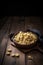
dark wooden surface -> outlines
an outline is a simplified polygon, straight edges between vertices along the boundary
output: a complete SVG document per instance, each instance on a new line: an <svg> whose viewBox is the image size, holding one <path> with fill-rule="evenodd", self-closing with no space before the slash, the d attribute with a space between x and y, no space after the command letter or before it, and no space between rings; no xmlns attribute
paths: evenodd
<svg viewBox="0 0 43 65"><path fill-rule="evenodd" d="M43 22L42 18L38 17L25 17L25 19L22 15L22 17L17 17L19 16L15 17L13 16L12 18L11 16L4 19L7 19L5 20L6 22L3 26L1 30L0 28L0 65L43 65L43 54L35 50L32 51L27 53L28 54L25 54L16 48L11 45L12 44L13 44L10 40L8 36L9 34L14 32L15 33L21 30L23 31L29 28L29 27L34 28L40 30L43 35L43 24L42 20ZM8 49L11 48L12 50L11 54L14 53L19 53L20 55L20 57L15 59L16 58L10 57L12 56L7 56L6 53L7 49ZM29 60L28 57L30 54L33 58L33 60ZM16 60L16 64L15 62Z"/></svg>

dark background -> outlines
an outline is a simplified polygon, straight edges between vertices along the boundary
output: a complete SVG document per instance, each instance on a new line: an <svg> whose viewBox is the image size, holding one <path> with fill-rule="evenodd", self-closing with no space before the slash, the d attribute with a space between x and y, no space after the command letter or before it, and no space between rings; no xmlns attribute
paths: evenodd
<svg viewBox="0 0 43 65"><path fill-rule="evenodd" d="M20 15L29 16L43 16L43 5L40 1L40 3L32 2L31 5L28 1L27 3L25 2L10 2L12 1L8 2L6 1L7 2L0 3L0 9L1 7L0 12L1 10L0 14L1 12L1 16L4 15L9 15L7 16L11 15L9 16L13 15L17 16L15 15L19 15L22 16Z"/></svg>
<svg viewBox="0 0 43 65"><path fill-rule="evenodd" d="M27 17L25 16L29 17L27 16L33 16L40 17L42 21L43 19L43 6L41 2L40 4L38 3L35 4L35 1L33 5L33 2L31 5L28 1L28 3L22 2L6 2L8 1L1 3L0 1L0 30L3 25L4 25L5 21L2 20L7 16L7 17L12 16L22 16Z"/></svg>

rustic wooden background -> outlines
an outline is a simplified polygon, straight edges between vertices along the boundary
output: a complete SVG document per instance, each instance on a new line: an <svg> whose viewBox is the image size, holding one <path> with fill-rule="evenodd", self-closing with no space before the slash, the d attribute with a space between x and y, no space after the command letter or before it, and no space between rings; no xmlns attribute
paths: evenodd
<svg viewBox="0 0 43 65"><path fill-rule="evenodd" d="M43 54L41 54L40 52L37 51L31 51L31 52L27 53L25 57L25 54L16 48L10 45L13 43L10 40L8 36L10 33L13 33L13 32L15 33L21 30L23 31L31 27L32 28L40 30L41 33L43 34L43 17L34 17L34 16L28 16L28 17L24 17L24 16L9 16L9 17L6 16L6 17L0 19L0 21L1 23L0 23L0 65L43 65ZM16 58L16 60L15 60L15 58L12 58L11 56L8 56L6 55L6 52L8 48L11 48L12 49L12 53L11 53L12 54L12 53L19 53L20 54L20 57L19 58ZM30 60L28 58L29 55L31 55L33 57L33 60ZM16 61L16 62L15 62Z"/></svg>

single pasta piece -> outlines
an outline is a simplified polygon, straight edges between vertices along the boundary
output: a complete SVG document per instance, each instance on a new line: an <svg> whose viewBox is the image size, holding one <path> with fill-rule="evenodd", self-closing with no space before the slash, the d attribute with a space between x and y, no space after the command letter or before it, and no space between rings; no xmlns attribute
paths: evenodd
<svg viewBox="0 0 43 65"><path fill-rule="evenodd" d="M11 52L13 50L9 48L9 49L6 50L9 52Z"/></svg>
<svg viewBox="0 0 43 65"><path fill-rule="evenodd" d="M21 56L17 53L14 55L17 57Z"/></svg>
<svg viewBox="0 0 43 65"><path fill-rule="evenodd" d="M10 52L6 52L6 55L10 55Z"/></svg>
<svg viewBox="0 0 43 65"><path fill-rule="evenodd" d="M32 60L33 58L30 54L28 57L29 60Z"/></svg>
<svg viewBox="0 0 43 65"><path fill-rule="evenodd" d="M15 54L13 53L12 52L11 57L15 57Z"/></svg>

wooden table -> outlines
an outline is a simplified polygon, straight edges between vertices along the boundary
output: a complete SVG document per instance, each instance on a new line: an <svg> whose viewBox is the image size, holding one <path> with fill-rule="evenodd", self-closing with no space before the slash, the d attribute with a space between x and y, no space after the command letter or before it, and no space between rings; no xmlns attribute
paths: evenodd
<svg viewBox="0 0 43 65"><path fill-rule="evenodd" d="M43 28L42 30L43 26L42 19L39 17L28 17L20 16L22 17L17 16L13 16L11 17L12 16L9 17L5 20L6 22L0 31L0 65L43 65L43 53L41 53L35 50L32 51L27 53L27 54L24 53L15 47L14 47L10 44L13 44L13 41L12 43L8 36L9 34L14 32L15 33L16 33L21 30L23 31L29 28L29 27L37 29L41 31L43 35ZM12 53L16 54L14 53L19 53L20 55L20 57L18 58L12 57L10 56L12 55L8 56L6 54L7 49L11 48L12 50L11 55ZM29 60L28 56L32 56L33 59L31 60Z"/></svg>

